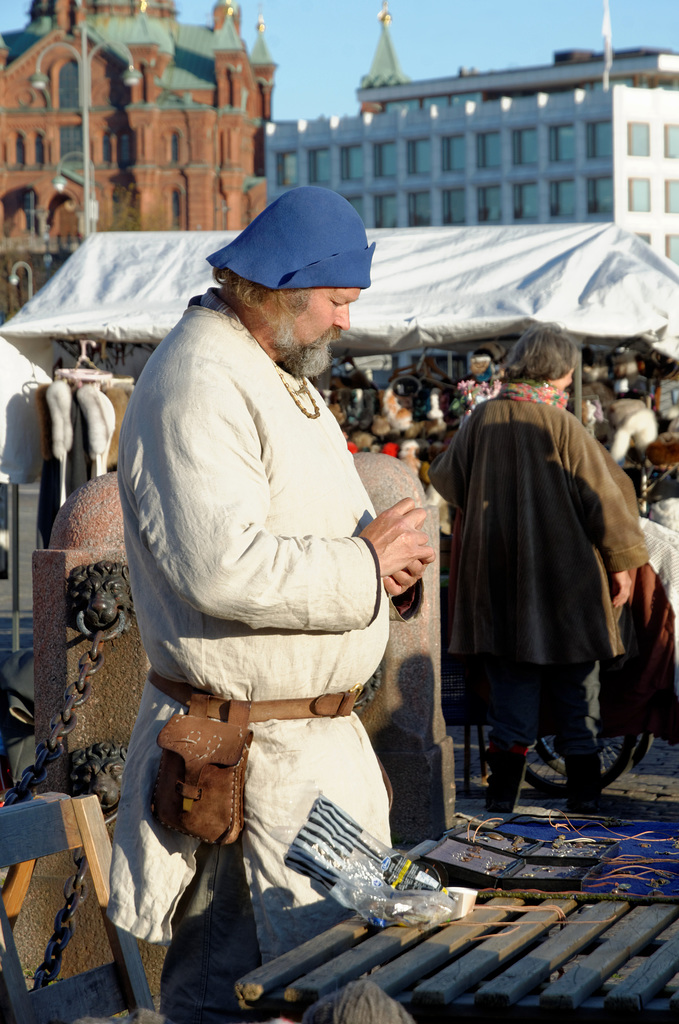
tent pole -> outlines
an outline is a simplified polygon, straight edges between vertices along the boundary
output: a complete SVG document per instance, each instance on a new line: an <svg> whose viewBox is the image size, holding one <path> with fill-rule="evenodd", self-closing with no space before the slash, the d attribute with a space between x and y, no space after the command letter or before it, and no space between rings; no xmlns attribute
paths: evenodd
<svg viewBox="0 0 679 1024"><path fill-rule="evenodd" d="M12 581L12 652L20 650L20 623L19 600L19 485L10 483L11 506L10 525L10 573Z"/></svg>
<svg viewBox="0 0 679 1024"><path fill-rule="evenodd" d="M580 349L574 373L573 384L573 393L574 413L579 422L583 423L582 392L582 350Z"/></svg>

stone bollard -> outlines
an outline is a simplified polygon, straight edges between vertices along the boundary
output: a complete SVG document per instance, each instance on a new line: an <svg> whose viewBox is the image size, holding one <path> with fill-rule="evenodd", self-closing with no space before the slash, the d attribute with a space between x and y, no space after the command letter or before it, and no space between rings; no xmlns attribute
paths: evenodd
<svg viewBox="0 0 679 1024"><path fill-rule="evenodd" d="M389 776L395 792L390 825L398 843L414 844L428 838L434 838L451 825L455 807L455 783L453 741L447 734L441 707L441 662L439 560L427 568L423 581L423 606L417 618L409 622L391 621L389 641L383 664L382 684L375 698L362 714L362 719L377 753ZM424 491L414 473L395 457L364 453L355 456L357 470L378 514L405 497L412 497L419 506L424 506ZM425 525L432 547L439 551L438 511L429 506Z"/></svg>
<svg viewBox="0 0 679 1024"><path fill-rule="evenodd" d="M35 687L35 727L36 743L50 736L50 722L63 709L65 688L79 677L79 660L91 647L91 641L74 627L74 614L66 593L73 569L104 561L120 565L126 562L116 473L99 477L73 492L55 518L49 549L33 552ZM77 719L76 728L64 738L65 753L48 766L47 779L38 790L70 793L70 752L109 739L118 746L128 743L149 666L133 615L129 616L130 628L117 639L100 643L104 664L92 678L91 694L86 703L74 709ZM64 905L63 885L74 872L73 857L62 853L38 861L24 906L17 920L15 936L22 965L27 971L39 966L44 957L46 944L53 931L55 914ZM96 900L93 893L77 909L75 934L64 951L62 977L72 976L110 959L110 952ZM140 950L152 992L157 993L164 950L140 942Z"/></svg>

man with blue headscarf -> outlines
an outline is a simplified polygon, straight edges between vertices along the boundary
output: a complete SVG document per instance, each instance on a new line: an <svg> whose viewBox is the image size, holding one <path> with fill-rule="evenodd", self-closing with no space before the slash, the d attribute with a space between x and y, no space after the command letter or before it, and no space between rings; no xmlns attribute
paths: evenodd
<svg viewBox="0 0 679 1024"><path fill-rule="evenodd" d="M130 401L120 437L119 479L128 561L140 633L152 667L129 748L113 851L109 913L116 924L149 941L169 944L161 985L161 1009L176 1024L220 1024L238 1013L232 983L250 969L324 930L346 914L283 864L287 845L320 790L378 838L389 842L388 801L378 762L359 719L351 711L354 691L376 670L386 646L389 614L384 594L406 602L434 553L421 529L425 514L408 498L376 518L337 423L308 379L328 365L328 347L349 325L349 307L369 285L372 254L361 219L346 200L329 190L303 186L282 195L231 243L209 257L218 287L192 300L183 318L149 359ZM252 740L245 783L245 828L232 845L209 845L158 823L149 808L161 753L155 739L166 722L186 705L192 689L253 704ZM328 694L337 695L342 708L322 713ZM291 697L310 710L288 715ZM253 712L272 701L271 715Z"/></svg>

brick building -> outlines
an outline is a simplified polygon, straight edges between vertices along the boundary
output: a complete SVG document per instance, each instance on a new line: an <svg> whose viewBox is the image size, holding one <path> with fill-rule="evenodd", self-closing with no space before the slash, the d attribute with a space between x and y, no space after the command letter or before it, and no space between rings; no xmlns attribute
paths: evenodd
<svg viewBox="0 0 679 1024"><path fill-rule="evenodd" d="M264 38L264 25L260 14L255 45L249 55L241 36L241 13L238 3L221 0L214 6L212 27L179 24L173 0L32 0L29 23L22 31L0 34L0 222L5 248L38 249L70 236L74 240L83 234L84 145L90 149L92 229L241 229L265 206L264 125L270 119L275 67ZM89 80L89 124L84 123L80 84ZM129 84L130 56L137 74L137 84ZM83 37L87 39L85 63L81 57Z"/></svg>

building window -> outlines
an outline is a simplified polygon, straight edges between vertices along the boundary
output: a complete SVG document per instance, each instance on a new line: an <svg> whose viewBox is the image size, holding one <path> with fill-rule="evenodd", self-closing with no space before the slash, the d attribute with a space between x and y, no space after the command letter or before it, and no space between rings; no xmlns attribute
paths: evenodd
<svg viewBox="0 0 679 1024"><path fill-rule="evenodd" d="M276 181L278 186L296 186L298 182L297 163L297 152L283 152L276 154Z"/></svg>
<svg viewBox="0 0 679 1024"><path fill-rule="evenodd" d="M651 235L647 233L641 233L637 232L636 234L638 238L639 238L645 242L650 245L651 243Z"/></svg>
<svg viewBox="0 0 679 1024"><path fill-rule="evenodd" d="M29 233L34 234L36 229L35 211L36 205L36 195L33 189L29 189L24 192L22 199L22 206L25 218L26 229Z"/></svg>
<svg viewBox="0 0 679 1024"><path fill-rule="evenodd" d="M514 130L512 133L513 161L514 165L536 164L538 159L537 140L537 130L533 128L527 129Z"/></svg>
<svg viewBox="0 0 679 1024"><path fill-rule="evenodd" d="M565 125L551 126L549 130L549 158L551 162L573 161L575 156L575 140L574 125L570 124Z"/></svg>
<svg viewBox="0 0 679 1024"><path fill-rule="evenodd" d="M587 209L590 214L613 214L613 187L612 178L608 177L594 178L587 180Z"/></svg>
<svg viewBox="0 0 679 1024"><path fill-rule="evenodd" d="M74 60L62 66L59 73L58 89L59 105L59 109L72 109L80 107L79 88L79 72L78 65Z"/></svg>
<svg viewBox="0 0 679 1024"><path fill-rule="evenodd" d="M408 174L426 174L431 172L431 147L429 139L420 139L418 140L409 140L407 144L407 162Z"/></svg>
<svg viewBox="0 0 679 1024"><path fill-rule="evenodd" d="M19 166L25 165L25 142L22 135L17 135L15 145L15 164Z"/></svg>
<svg viewBox="0 0 679 1024"><path fill-rule="evenodd" d="M630 212L650 212L651 207L650 194L650 179L638 179L630 178L628 184L628 207Z"/></svg>
<svg viewBox="0 0 679 1024"><path fill-rule="evenodd" d="M665 128L665 157L669 159L679 159L679 125L667 125Z"/></svg>
<svg viewBox="0 0 679 1024"><path fill-rule="evenodd" d="M422 103L422 109L428 109L432 106L443 107L450 105L450 97L447 95L442 95L438 96L434 96L423 98Z"/></svg>
<svg viewBox="0 0 679 1024"><path fill-rule="evenodd" d="M667 181L665 185L666 191L666 202L665 209L667 213L679 213L679 181Z"/></svg>
<svg viewBox="0 0 679 1024"><path fill-rule="evenodd" d="M526 183L513 185L513 211L515 220L534 219L538 217L538 189L536 183Z"/></svg>
<svg viewBox="0 0 679 1024"><path fill-rule="evenodd" d="M102 146L102 158L104 163L112 163L112 148L111 135L107 133L103 135Z"/></svg>
<svg viewBox="0 0 679 1024"><path fill-rule="evenodd" d="M374 170L374 178L395 177L397 171L396 146L396 142L385 142L383 143L375 144L373 148Z"/></svg>
<svg viewBox="0 0 679 1024"><path fill-rule="evenodd" d="M377 195L374 199L374 220L376 228L393 228L397 227L397 197L393 194Z"/></svg>
<svg viewBox="0 0 679 1024"><path fill-rule="evenodd" d="M80 125L76 126L61 127L59 130L60 134L60 158L63 159L69 154L79 155L82 159L82 127Z"/></svg>
<svg viewBox="0 0 679 1024"><path fill-rule="evenodd" d="M679 264L679 235L668 235L666 238L666 254L668 258L674 262Z"/></svg>
<svg viewBox="0 0 679 1024"><path fill-rule="evenodd" d="M311 149L308 154L308 179L311 184L329 183L330 179L330 150L327 148Z"/></svg>
<svg viewBox="0 0 679 1024"><path fill-rule="evenodd" d="M426 191L408 194L408 227L427 226L431 225L431 210L430 193Z"/></svg>
<svg viewBox="0 0 679 1024"><path fill-rule="evenodd" d="M612 130L610 121L602 121L600 122L591 122L586 125L587 158L612 157Z"/></svg>
<svg viewBox="0 0 679 1024"><path fill-rule="evenodd" d="M456 135L442 138L442 143L441 162L443 171L464 171L466 166L466 156L465 137L462 135Z"/></svg>
<svg viewBox="0 0 679 1024"><path fill-rule="evenodd" d="M477 199L478 219L479 223L486 222L496 222L501 220L502 213L501 200L501 191L500 186L486 186L477 189Z"/></svg>
<svg viewBox="0 0 679 1024"><path fill-rule="evenodd" d="M39 166L44 165L45 159L44 137L38 133L35 140L35 164Z"/></svg>
<svg viewBox="0 0 679 1024"><path fill-rule="evenodd" d="M356 196L354 197L345 197L347 200L363 220L363 196Z"/></svg>
<svg viewBox="0 0 679 1024"><path fill-rule="evenodd" d="M123 133L118 138L118 165L122 168L129 166L131 163L131 138L129 133Z"/></svg>
<svg viewBox="0 0 679 1024"><path fill-rule="evenodd" d="M363 151L361 145L343 146L340 153L341 159L341 176L342 180L360 180L363 176Z"/></svg>
<svg viewBox="0 0 679 1024"><path fill-rule="evenodd" d="M173 190L171 200L171 227L176 230L181 228L181 193L177 190Z"/></svg>
<svg viewBox="0 0 679 1024"><path fill-rule="evenodd" d="M501 164L501 141L499 132L478 133L477 138L477 167L484 168L499 167Z"/></svg>
<svg viewBox="0 0 679 1024"><path fill-rule="evenodd" d="M550 215L553 217L563 216L564 217L573 217L575 212L575 182L572 180L550 181Z"/></svg>
<svg viewBox="0 0 679 1024"><path fill-rule="evenodd" d="M466 220L465 188L445 189L442 194L443 210L443 224L464 224Z"/></svg>
<svg viewBox="0 0 679 1024"><path fill-rule="evenodd" d="M172 163L175 164L179 163L179 155L180 139L178 133L174 132L171 136L171 141L170 146L171 150L170 157Z"/></svg>
<svg viewBox="0 0 679 1024"><path fill-rule="evenodd" d="M650 134L649 125L645 123L628 123L628 155L646 157L650 155Z"/></svg>

